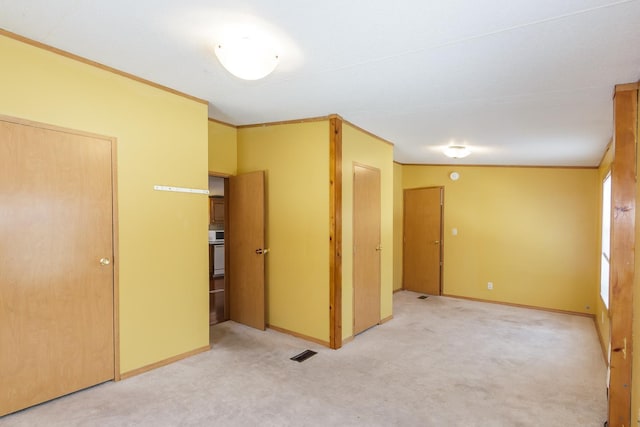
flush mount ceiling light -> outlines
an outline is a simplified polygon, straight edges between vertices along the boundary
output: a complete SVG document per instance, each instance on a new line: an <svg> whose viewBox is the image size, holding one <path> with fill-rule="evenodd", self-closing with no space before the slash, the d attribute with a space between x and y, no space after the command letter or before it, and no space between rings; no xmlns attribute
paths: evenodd
<svg viewBox="0 0 640 427"><path fill-rule="evenodd" d="M457 159L467 157L471 152L467 146L461 145L450 145L445 148L444 153L448 157Z"/></svg>
<svg viewBox="0 0 640 427"><path fill-rule="evenodd" d="M222 43L218 43L215 48L215 53L218 59L224 67L232 74L244 80L258 80L265 77L275 70L278 63L279 59L274 50L257 39L248 37L241 37L234 40L228 40Z"/></svg>

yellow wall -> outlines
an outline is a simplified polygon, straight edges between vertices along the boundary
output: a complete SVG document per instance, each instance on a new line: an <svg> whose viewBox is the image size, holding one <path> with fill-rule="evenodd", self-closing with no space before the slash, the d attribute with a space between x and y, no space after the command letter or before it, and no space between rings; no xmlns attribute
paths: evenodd
<svg viewBox="0 0 640 427"><path fill-rule="evenodd" d="M238 173L260 170L266 171L266 202L267 206L266 243L271 250L266 258L267 321L271 325L327 342L329 336L329 120L312 122L245 128L238 129Z"/></svg>
<svg viewBox="0 0 640 427"><path fill-rule="evenodd" d="M602 184L604 179L611 169L611 165L613 158L613 148L610 144L602 159L598 171L598 204L596 208L598 218L597 249L597 258L595 262L597 263L597 281L594 298L596 302L595 307L595 319L599 334L602 349L604 354L607 355L610 338L610 324L609 313L600 295L600 276L601 260L600 256L602 241L601 235L602 223Z"/></svg>
<svg viewBox="0 0 640 427"><path fill-rule="evenodd" d="M444 186L444 257L443 292L446 294L594 314L595 294L598 278L597 256L598 252L598 171L594 169L436 166L417 166L405 165L403 169L403 188ZM452 181L447 177L454 169L462 175L458 181ZM491 292L486 288L489 281L495 284ZM458 228L458 236L452 236L453 227Z"/></svg>
<svg viewBox="0 0 640 427"><path fill-rule="evenodd" d="M343 129L343 137L342 141L343 151L343 187L342 202L343 206L342 217L343 234L342 263L342 321L343 339L353 335L353 245L353 168L354 162L377 168L381 171L381 311L381 319L385 319L392 315L393 267L393 256L394 242L393 238L394 202L394 183L393 146L367 134L345 122Z"/></svg>
<svg viewBox="0 0 640 427"><path fill-rule="evenodd" d="M403 172L401 164L393 163L393 170L394 179L393 200L394 209L393 220L393 231L394 235L393 240L393 289L396 290L402 289L403 258L403 185L402 176Z"/></svg>
<svg viewBox="0 0 640 427"><path fill-rule="evenodd" d="M114 260L119 271L120 371L125 372L208 345L207 246L207 196L199 195L159 192L152 190L155 184L207 189L207 106L0 35L0 55L3 59L0 71L0 112L7 115L117 138L117 180L119 235L119 259Z"/></svg>
<svg viewBox="0 0 640 427"><path fill-rule="evenodd" d="M209 120L208 123L208 168L209 172L224 175L235 175L237 172L237 129L232 126Z"/></svg>

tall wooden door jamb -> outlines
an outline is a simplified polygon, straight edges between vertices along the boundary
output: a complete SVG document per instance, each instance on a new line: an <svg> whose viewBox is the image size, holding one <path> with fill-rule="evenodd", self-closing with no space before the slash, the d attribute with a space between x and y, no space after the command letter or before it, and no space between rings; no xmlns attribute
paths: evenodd
<svg viewBox="0 0 640 427"><path fill-rule="evenodd" d="M637 162L636 155L638 107L638 85L617 86L614 98L614 157L612 165L611 259L610 274L610 338L611 350L608 417L609 427L631 426L631 419L632 341L633 287L635 276L635 264L636 168Z"/></svg>
<svg viewBox="0 0 640 427"><path fill-rule="evenodd" d="M342 348L342 181L342 119L338 116L331 116L329 129L330 155L330 199L329 203L330 227L329 243L330 293L329 311L330 323L330 348L335 349Z"/></svg>

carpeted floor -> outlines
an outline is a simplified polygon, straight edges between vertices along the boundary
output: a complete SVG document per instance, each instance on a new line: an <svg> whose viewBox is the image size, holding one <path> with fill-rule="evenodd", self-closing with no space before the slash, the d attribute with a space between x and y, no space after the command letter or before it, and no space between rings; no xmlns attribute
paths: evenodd
<svg viewBox="0 0 640 427"><path fill-rule="evenodd" d="M606 413L605 379L606 371L592 319L533 310L440 297L419 300L416 293L401 292L394 295L394 320L366 331L338 352L270 330L262 332L231 322L216 325L211 329L213 350L117 383L106 383L0 419L0 426L431 426L444 427L461 426L504 427L531 426L594 427L603 425ZM301 364L288 359L307 348L317 351L316 355Z"/></svg>

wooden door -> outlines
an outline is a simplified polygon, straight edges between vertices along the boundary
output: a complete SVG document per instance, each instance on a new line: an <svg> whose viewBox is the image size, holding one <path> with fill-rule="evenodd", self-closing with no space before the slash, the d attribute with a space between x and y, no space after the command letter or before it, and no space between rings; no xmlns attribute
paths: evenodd
<svg viewBox="0 0 640 427"><path fill-rule="evenodd" d="M229 204L228 235L224 236L229 248L229 271L228 275L229 291L230 319L238 322L264 331L266 325L265 312L265 265L264 261L265 251L264 245L265 227L264 221L265 215L265 207L264 172L260 171L240 175L229 178L229 195L227 199Z"/></svg>
<svg viewBox="0 0 640 427"><path fill-rule="evenodd" d="M353 218L353 287L354 309L354 335L380 323L380 254L381 212L380 173L378 169L355 165L353 191L354 195Z"/></svg>
<svg viewBox="0 0 640 427"><path fill-rule="evenodd" d="M0 416L109 380L114 378L114 298L112 186L112 141L0 117Z"/></svg>
<svg viewBox="0 0 640 427"><path fill-rule="evenodd" d="M403 261L403 287L407 290L434 295L440 295L441 291L442 225L443 189L439 187L430 188L410 189L404 191L404 238Z"/></svg>

